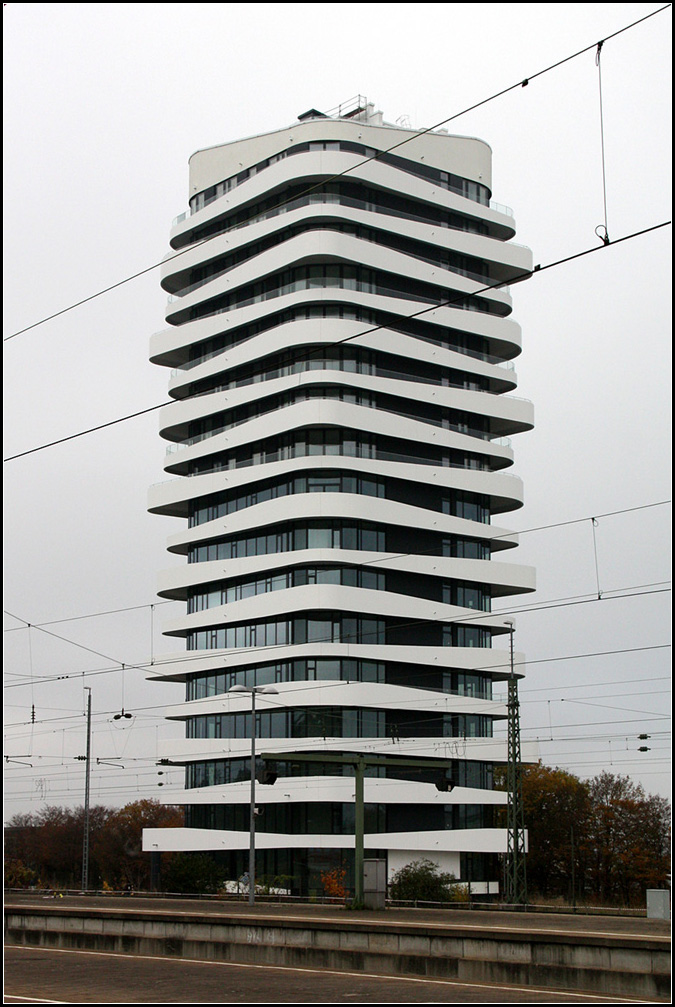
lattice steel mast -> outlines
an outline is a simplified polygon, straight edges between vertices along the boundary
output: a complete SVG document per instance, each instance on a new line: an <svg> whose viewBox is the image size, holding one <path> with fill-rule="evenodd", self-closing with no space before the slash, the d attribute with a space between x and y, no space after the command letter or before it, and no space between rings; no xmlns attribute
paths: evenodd
<svg viewBox="0 0 675 1007"><path fill-rule="evenodd" d="M510 675L508 685L508 748L507 781L508 802L507 815L507 849L505 879L505 899L510 904L527 904L526 857L524 815L522 791L522 773L518 689L517 680L514 670L514 622L508 621L510 628Z"/></svg>

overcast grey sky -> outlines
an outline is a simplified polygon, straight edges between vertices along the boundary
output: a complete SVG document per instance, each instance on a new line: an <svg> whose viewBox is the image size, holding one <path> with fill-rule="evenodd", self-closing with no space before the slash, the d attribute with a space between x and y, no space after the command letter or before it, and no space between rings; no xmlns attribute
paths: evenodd
<svg viewBox="0 0 675 1007"><path fill-rule="evenodd" d="M669 794L669 506L645 507L670 499L670 227L605 249L594 233L603 220L598 73L593 50L536 79L535 73L658 9L660 4L271 4L5 4L5 334L17 331L162 259L172 218L187 207L187 159L194 150L287 125L308 108L328 109L360 92L392 122L405 115L416 128L430 127L526 77L531 82L448 124L451 132L484 138L494 150L493 198L514 208L519 240L542 265L594 246L597 253L543 273L514 288L514 317L524 328L518 394L534 400L536 428L514 439L515 471L525 482L525 507L501 522L523 533L518 558L538 568L538 594L515 600L517 645L531 663L521 689L523 738L540 738L542 760L586 777L607 768L642 781L648 791ZM161 794L157 782L181 783L180 770L156 776L162 740L181 729L162 721L163 704L182 699L182 687L153 684L133 666L176 649L161 637L161 623L176 606L155 603L156 571L180 560L165 553L165 539L181 523L145 513L148 484L165 479L156 412L5 464L5 609L17 618L5 618L6 817L50 803L82 803L85 685L92 688L95 759L92 793L94 802L116 804ZM165 300L155 270L5 343L5 457L166 400L168 372L147 363L149 335L162 327ZM612 240L670 219L670 9L604 43L602 69L609 233ZM138 609L85 619L79 617L133 606ZM576 525L528 531L580 518ZM112 720L125 707L133 719Z"/></svg>

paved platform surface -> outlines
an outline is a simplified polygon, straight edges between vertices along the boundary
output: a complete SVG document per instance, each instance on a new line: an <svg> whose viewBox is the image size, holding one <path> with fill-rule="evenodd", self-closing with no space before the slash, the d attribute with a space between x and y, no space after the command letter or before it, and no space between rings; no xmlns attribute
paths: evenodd
<svg viewBox="0 0 675 1007"><path fill-rule="evenodd" d="M266 919L307 921L332 920L337 923L364 924L391 924L395 922L415 927L457 927L546 933L553 932L569 934L638 938L670 938L671 921L634 917L552 913L461 909L443 910L402 908L379 911L350 911L343 907L315 904L258 903L251 908L247 903L183 898L145 898L141 896L90 896L68 895L60 898L29 892L5 894L5 905L53 906L78 908L154 912L164 914L187 913L194 916L249 917L263 923Z"/></svg>
<svg viewBox="0 0 675 1007"><path fill-rule="evenodd" d="M5 1003L235 1003L256 1004L279 1003L457 1003L514 1004L594 1003L599 1004L648 1003L653 1001L518 987L463 983L457 981L379 976L321 970L221 963L180 959L8 946L5 950Z"/></svg>

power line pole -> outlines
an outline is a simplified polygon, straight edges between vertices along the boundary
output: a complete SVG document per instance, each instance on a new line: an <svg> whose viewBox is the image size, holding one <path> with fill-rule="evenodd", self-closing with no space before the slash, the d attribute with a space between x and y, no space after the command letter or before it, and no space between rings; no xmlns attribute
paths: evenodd
<svg viewBox="0 0 675 1007"><path fill-rule="evenodd" d="M88 691L87 714L87 741L85 761L85 787L84 810L83 848L82 867L82 891L87 892L89 881L89 830L90 826L89 815L90 787L91 745L91 687L85 687Z"/></svg>
<svg viewBox="0 0 675 1007"><path fill-rule="evenodd" d="M524 815L522 792L522 773L518 689L514 668L514 624L512 620L505 620L510 627L510 673L508 685L508 748L507 781L508 802L507 815L507 849L505 879L505 896L508 903L518 905L527 905L526 861Z"/></svg>

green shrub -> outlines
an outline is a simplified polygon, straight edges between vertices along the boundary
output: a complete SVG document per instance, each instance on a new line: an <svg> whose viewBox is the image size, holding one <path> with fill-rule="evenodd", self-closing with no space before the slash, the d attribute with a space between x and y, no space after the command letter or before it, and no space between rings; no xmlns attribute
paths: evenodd
<svg viewBox="0 0 675 1007"><path fill-rule="evenodd" d="M459 885L455 876L450 873L442 872L437 864L426 858L409 863L394 874L389 885L389 897L397 901L418 901L441 902L464 901L466 897L465 887Z"/></svg>
<svg viewBox="0 0 675 1007"><path fill-rule="evenodd" d="M163 887L165 891L192 894L216 893L223 886L225 879L225 870L207 853L183 852L177 854L171 861L163 877Z"/></svg>

